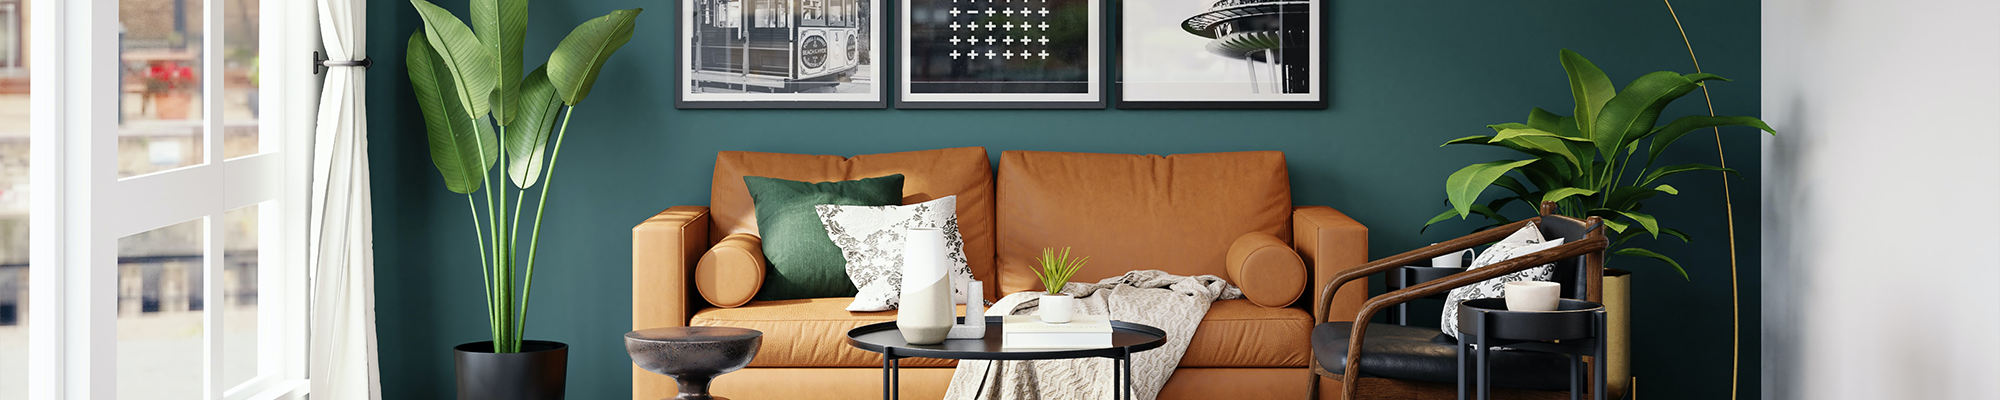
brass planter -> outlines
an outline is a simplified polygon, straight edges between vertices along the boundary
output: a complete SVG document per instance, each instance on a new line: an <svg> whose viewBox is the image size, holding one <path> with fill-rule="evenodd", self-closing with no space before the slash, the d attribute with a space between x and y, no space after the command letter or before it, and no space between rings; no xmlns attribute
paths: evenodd
<svg viewBox="0 0 2000 400"><path fill-rule="evenodd" d="M1603 282L1603 302L1608 320L1607 371L1608 398L1625 398L1630 389L1631 375L1630 311L1632 272L1623 270L1607 268L1604 273Z"/></svg>

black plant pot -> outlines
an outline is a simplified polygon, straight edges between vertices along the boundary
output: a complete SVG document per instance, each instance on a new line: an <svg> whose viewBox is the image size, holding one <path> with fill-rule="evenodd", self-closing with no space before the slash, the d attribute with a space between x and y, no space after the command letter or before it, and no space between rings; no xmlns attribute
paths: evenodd
<svg viewBox="0 0 2000 400"><path fill-rule="evenodd" d="M492 341L465 343L454 348L457 377L458 400L559 400L564 399L568 345L559 342L523 340L520 353L494 353Z"/></svg>

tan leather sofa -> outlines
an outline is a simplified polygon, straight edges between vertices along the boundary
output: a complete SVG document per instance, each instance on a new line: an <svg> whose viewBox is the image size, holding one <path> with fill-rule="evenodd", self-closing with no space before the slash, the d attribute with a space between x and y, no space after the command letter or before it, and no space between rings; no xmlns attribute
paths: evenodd
<svg viewBox="0 0 2000 400"><path fill-rule="evenodd" d="M736 326L764 331L762 350L748 368L718 378L712 393L734 399L880 399L882 358L846 345L843 334L852 327L895 319L895 312L855 313L844 311L851 298L749 301L763 275L753 205L741 177L748 175L807 181L838 181L900 173L906 176L904 205L957 194L959 223L975 278L986 282L988 301L1009 293L1040 289L1028 266L1043 247L1072 246L1092 261L1074 280L1090 282L1140 269L1158 269L1181 275L1219 275L1244 288L1251 298L1215 302L1159 399L1276 399L1337 398L1340 383L1316 377L1309 369L1312 294L1335 272L1366 262L1367 229L1342 213L1324 206L1293 206L1282 152L1188 154L1169 156L1006 151L995 173L984 148L947 149L844 157L727 151L717 154L709 206L673 206L633 228L633 329L673 326ZM904 359L900 395L915 399L941 398L955 364L946 360ZM671 398L676 391L672 379L634 368L634 400ZM1355 282L1331 301L1331 315L1356 315L1367 283ZM1266 260L1291 260L1293 270L1258 267Z"/></svg>

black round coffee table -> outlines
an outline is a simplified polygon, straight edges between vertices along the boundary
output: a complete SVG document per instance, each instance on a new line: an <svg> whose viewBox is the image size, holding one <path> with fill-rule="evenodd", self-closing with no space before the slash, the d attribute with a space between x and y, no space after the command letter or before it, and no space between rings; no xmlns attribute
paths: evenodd
<svg viewBox="0 0 2000 400"><path fill-rule="evenodd" d="M748 365L760 348L762 333L756 330L728 327L669 327L633 331L625 335L626 348L633 362L643 369L672 377L677 381L679 393L676 400L728 400L720 397L711 396L708 392L710 382L719 375L738 370Z"/></svg>
<svg viewBox="0 0 2000 400"><path fill-rule="evenodd" d="M981 339L948 339L936 345L914 345L906 342L893 321L865 325L848 331L847 340L850 345L863 350L884 354L884 400L898 399L899 377L899 360L903 358L927 358L969 360L1043 360L1103 357L1114 359L1114 397L1120 399L1132 398L1131 355L1163 346L1166 342L1166 333L1160 329L1146 325L1112 320L1112 347L1079 349L1018 349L1002 348L1003 324L1001 316L986 316L986 335ZM963 323L963 316L955 322Z"/></svg>

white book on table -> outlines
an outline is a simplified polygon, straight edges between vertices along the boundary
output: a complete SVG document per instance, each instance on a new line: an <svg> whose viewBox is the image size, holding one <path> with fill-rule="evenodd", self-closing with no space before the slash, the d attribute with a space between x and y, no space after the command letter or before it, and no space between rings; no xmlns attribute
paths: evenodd
<svg viewBox="0 0 2000 400"><path fill-rule="evenodd" d="M1098 315L1074 315L1069 323L1061 324L1051 324L1043 322L1036 315L1003 315L1003 348L1014 349L1060 349L1105 348L1112 346L1112 328L1108 316Z"/></svg>

